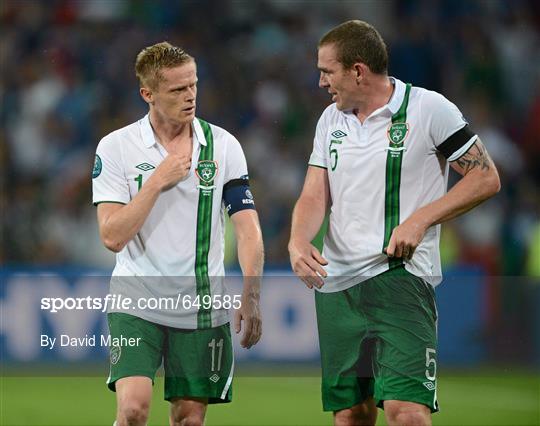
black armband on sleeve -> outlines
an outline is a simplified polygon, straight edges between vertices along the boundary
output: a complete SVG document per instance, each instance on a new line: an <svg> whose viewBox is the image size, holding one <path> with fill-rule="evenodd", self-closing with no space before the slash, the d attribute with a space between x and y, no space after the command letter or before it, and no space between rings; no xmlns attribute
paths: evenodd
<svg viewBox="0 0 540 426"><path fill-rule="evenodd" d="M449 137L443 142L437 146L437 150L442 153L443 156L448 159L457 151L469 141L469 140L476 135L470 129L468 125L465 126L453 134Z"/></svg>
<svg viewBox="0 0 540 426"><path fill-rule="evenodd" d="M233 179L225 184L223 190L223 198L228 215L230 216L239 211L247 209L255 209L255 205L249 185L249 180L246 178L241 178L237 179Z"/></svg>

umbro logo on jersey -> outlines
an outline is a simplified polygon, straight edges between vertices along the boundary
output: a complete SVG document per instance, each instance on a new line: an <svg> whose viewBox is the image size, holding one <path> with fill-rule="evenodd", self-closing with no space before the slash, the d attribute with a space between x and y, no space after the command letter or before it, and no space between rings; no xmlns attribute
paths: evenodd
<svg viewBox="0 0 540 426"><path fill-rule="evenodd" d="M143 171L147 171L155 168L156 167L148 163L144 162L136 166L135 167Z"/></svg>
<svg viewBox="0 0 540 426"><path fill-rule="evenodd" d="M340 130L337 130L331 133L331 135L335 138L341 138L346 136L348 135L344 132Z"/></svg>
<svg viewBox="0 0 540 426"><path fill-rule="evenodd" d="M430 391L433 391L435 388L435 386L433 382L427 381L422 384Z"/></svg>
<svg viewBox="0 0 540 426"><path fill-rule="evenodd" d="M217 374L214 374L208 379L215 383L217 383L218 382L220 378Z"/></svg>

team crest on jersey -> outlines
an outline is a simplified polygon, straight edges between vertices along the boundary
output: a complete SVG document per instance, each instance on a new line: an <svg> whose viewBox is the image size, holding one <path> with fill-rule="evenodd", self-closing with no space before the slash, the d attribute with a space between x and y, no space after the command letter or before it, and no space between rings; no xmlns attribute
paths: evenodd
<svg viewBox="0 0 540 426"><path fill-rule="evenodd" d="M207 185L212 183L216 176L218 171L218 166L216 161L210 160L203 160L199 161L195 172L198 177L202 183L207 184Z"/></svg>
<svg viewBox="0 0 540 426"><path fill-rule="evenodd" d="M387 135L391 146L397 147L403 144L409 132L409 123L393 123L388 127L387 131Z"/></svg>

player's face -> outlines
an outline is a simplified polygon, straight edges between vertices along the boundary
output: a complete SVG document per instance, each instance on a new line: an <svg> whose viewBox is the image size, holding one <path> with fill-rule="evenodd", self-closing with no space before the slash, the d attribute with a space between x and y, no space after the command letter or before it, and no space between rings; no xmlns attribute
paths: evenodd
<svg viewBox="0 0 540 426"><path fill-rule="evenodd" d="M327 44L320 47L318 53L318 67L320 74L319 87L326 89L332 96L332 101L336 103L337 110L342 110L353 109L355 106L353 100L357 90L356 77L356 73L354 69L346 70L343 66L337 59L336 49L333 44Z"/></svg>
<svg viewBox="0 0 540 426"><path fill-rule="evenodd" d="M160 81L157 90L152 91L153 109L166 120L182 124L192 122L195 116L197 88L197 80L196 65L194 61L191 61L182 65L171 68L166 68L161 70L162 79Z"/></svg>

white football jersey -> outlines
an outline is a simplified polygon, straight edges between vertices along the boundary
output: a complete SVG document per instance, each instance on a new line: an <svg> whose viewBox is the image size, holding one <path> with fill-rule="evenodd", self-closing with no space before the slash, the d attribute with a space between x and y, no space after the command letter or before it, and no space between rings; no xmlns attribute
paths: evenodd
<svg viewBox="0 0 540 426"><path fill-rule="evenodd" d="M229 321L227 309L200 309L185 301L208 295L220 297L226 293L223 286L224 266L224 205L222 200L224 184L232 180L247 177L247 165L242 149L236 138L220 127L195 119L192 124L193 130L193 142L192 163L188 176L171 189L161 193L139 232L116 256L116 264L111 282L111 293L135 299L150 299L171 298L180 302L167 305L164 301L161 307L138 309L129 313L153 322L178 328L203 328L219 326ZM128 204L168 154L162 145L157 142L148 115L139 121L113 132L102 139L98 145L93 173L93 201L95 205L105 202Z"/></svg>
<svg viewBox="0 0 540 426"><path fill-rule="evenodd" d="M381 273L403 261L396 259L391 260L382 252L388 243L392 230L419 208L443 196L446 192L448 176L448 161L453 161L465 153L478 137L468 130L467 123L456 106L438 93L406 84L394 78L390 78L395 87L393 95L387 104L375 111L361 123L352 111L339 111L334 103L325 109L317 125L310 165L327 169L331 200L328 232L324 239L323 255L329 262L325 269L329 275L320 291L331 292L342 290ZM436 286L442 279L439 250L440 224L429 228L410 261L404 261L405 269Z"/></svg>

